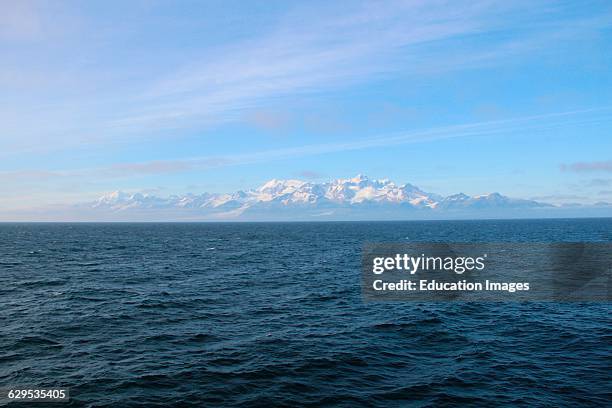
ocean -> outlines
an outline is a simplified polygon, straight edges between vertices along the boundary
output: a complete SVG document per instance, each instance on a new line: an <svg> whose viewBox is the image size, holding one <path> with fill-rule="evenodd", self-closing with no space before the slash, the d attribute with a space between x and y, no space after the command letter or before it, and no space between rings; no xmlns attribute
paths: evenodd
<svg viewBox="0 0 612 408"><path fill-rule="evenodd" d="M301 223L30 224L0 224L0 387L69 387L70 402L54 404L61 407L252 406L410 406L421 407L469 404L476 406L605 406L612 401L612 323L610 303L466 303L364 302L360 286L361 250L365 242L612 242L612 219L558 220ZM17 408L28 404L9 403Z"/></svg>

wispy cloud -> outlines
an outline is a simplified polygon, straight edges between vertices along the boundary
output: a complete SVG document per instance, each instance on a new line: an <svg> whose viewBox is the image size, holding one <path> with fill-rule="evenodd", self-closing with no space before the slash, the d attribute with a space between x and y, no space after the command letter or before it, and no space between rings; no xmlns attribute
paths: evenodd
<svg viewBox="0 0 612 408"><path fill-rule="evenodd" d="M607 161L580 162L578 162L567 164L562 164L560 167L562 171L579 172L577 173L586 172L612 172L612 159Z"/></svg>
<svg viewBox="0 0 612 408"><path fill-rule="evenodd" d="M288 17L266 35L258 38L212 50L197 61L188 64L167 75L139 97L145 107L131 111L125 116L114 121L112 125L124 129L171 127L195 123L234 120L240 111L252 109L283 97L329 91L354 83L401 74L419 74L478 66L517 52L519 41L533 43L533 37L520 40L498 41L479 51L457 52L462 43L442 45L457 39L465 41L468 36L503 28L504 20L500 14L516 7L502 2L473 2L468 6L459 2L445 2L397 1L382 3L367 3L340 9L331 8L321 15L312 15L309 10L301 10ZM536 12L537 6L531 5L531 12Z"/></svg>
<svg viewBox="0 0 612 408"><path fill-rule="evenodd" d="M479 137L523 134L528 131L533 133L562 128L568 124L595 123L609 122L612 118L610 114L612 107L601 108L554 113L442 127L410 132L402 132L342 142L307 145L216 157L207 157L168 161L159 161L126 165L115 165L109 171L118 175L133 175L144 172L148 173L157 170L161 173L183 170L198 171L222 167L251 164L308 156L366 149L390 147L413 143L419 143L452 138ZM589 115L585 118L583 114L595 114L595 116Z"/></svg>
<svg viewBox="0 0 612 408"><path fill-rule="evenodd" d="M575 21L570 26L560 22L546 24L541 32L528 23L510 28L506 25L507 16L519 13L528 5L530 15L535 19L555 8L548 3L479 1L466 4L462 2L393 1L382 3L365 3L352 8L330 9L327 14L313 16L305 9L287 18L265 36L213 50L199 60L182 67L158 81L140 97L146 107L131 112L113 123L120 128L173 127L182 124L235 120L239 112L263 106L284 97L324 92L351 84L399 75L419 75L477 67L506 62L511 58L545 47L553 42L563 41L610 26L612 17L608 15ZM475 48L471 41L482 34L505 32L504 36Z"/></svg>
<svg viewBox="0 0 612 408"><path fill-rule="evenodd" d="M67 149L83 143L123 142L153 135L169 138L188 130L203 130L215 124L244 120L245 115L266 127L282 126L282 120L257 113L286 98L330 92L353 84L399 76L421 75L506 62L520 54L543 48L553 40L557 42L596 31L610 24L610 16L576 19L569 25L562 20L540 25L534 23L562 6L553 6L546 2L509 2L484 0L471 2L439 1L403 1L330 4L325 7L310 7L305 3L254 36L214 47L210 46L189 53L141 75L128 64L116 63L112 71L91 69L91 63L74 63L69 67L53 67L54 77L71 72L71 77L81 77L76 91L66 92L67 87L52 90L53 104L11 110L6 115L0 149L4 153L41 149ZM33 7L5 6L9 11L4 20L21 22L7 25L21 27L27 35L36 35L40 11ZM0 73L11 78L23 66L19 64ZM486 44L479 41L483 34L491 34ZM102 30L98 42L108 41ZM530 18L521 18L527 8ZM133 78L126 88L125 77ZM102 83L97 88L85 84ZM88 69L74 70L79 64Z"/></svg>
<svg viewBox="0 0 612 408"><path fill-rule="evenodd" d="M437 140L472 137L490 137L523 134L528 131L535 134L553 129L559 129L570 124L609 122L612 118L611 113L612 107L561 112L433 128L416 131L401 132L342 142L305 145L221 156L194 157L183 159L147 161L145 162L119 163L108 166L74 170L41 171L35 170L25 170L0 173L0 180L10 180L14 183L20 180L31 180L42 176L48 178L72 178L77 177L114 178L173 173L203 171L217 168L261 163L300 157L358 150L389 147L415 143L423 143ZM589 165L600 168L612 165L612 162L597 162ZM588 167L589 163L576 163L567 167L571 169Z"/></svg>

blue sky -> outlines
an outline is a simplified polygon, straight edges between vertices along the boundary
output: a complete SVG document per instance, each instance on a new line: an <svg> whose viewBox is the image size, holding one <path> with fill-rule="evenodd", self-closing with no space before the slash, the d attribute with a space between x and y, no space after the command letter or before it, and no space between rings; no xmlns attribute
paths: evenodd
<svg viewBox="0 0 612 408"><path fill-rule="evenodd" d="M137 191L165 195L189 192L224 192L252 188L271 178L295 178L319 181L362 174L416 184L427 191L444 194L500 192L507 195L558 203L612 201L612 3L605 1L513 1L301 2L279 1L142 1L124 2L103 1L1 2L0 12L0 211L85 201L112 190Z"/></svg>

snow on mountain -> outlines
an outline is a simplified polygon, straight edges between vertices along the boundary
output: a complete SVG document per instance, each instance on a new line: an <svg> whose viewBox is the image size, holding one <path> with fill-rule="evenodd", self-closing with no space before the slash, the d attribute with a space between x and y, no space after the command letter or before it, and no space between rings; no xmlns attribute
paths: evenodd
<svg viewBox="0 0 612 408"><path fill-rule="evenodd" d="M171 202L174 206L177 197L173 196L168 198L162 198L140 193L130 194L120 191L117 191L104 195L92 203L92 208L106 208L114 210L124 210L132 208L167 208Z"/></svg>
<svg viewBox="0 0 612 408"><path fill-rule="evenodd" d="M437 208L442 209L464 209L468 208L475 209L513 208L527 208L548 207L550 205L530 200L511 198L502 195L498 193L493 193L482 195L473 196L471 197L462 193L460 193L443 198L437 205Z"/></svg>
<svg viewBox="0 0 612 408"><path fill-rule="evenodd" d="M103 209L114 212L138 210L168 209L198 211L203 213L240 215L246 212L268 212L293 210L297 211L338 209L382 211L393 210L416 210L431 211L495 209L520 209L545 207L549 205L533 201L509 198L498 193L474 196L469 196L462 193L445 197L435 194L426 192L411 184L398 185L387 179L377 180L361 175L352 178L339 179L324 183L315 183L298 180L270 180L256 189L223 194L204 193L199 195L191 194L163 198L150 195L137 193L131 194L118 191L107 194L90 204L90 208Z"/></svg>

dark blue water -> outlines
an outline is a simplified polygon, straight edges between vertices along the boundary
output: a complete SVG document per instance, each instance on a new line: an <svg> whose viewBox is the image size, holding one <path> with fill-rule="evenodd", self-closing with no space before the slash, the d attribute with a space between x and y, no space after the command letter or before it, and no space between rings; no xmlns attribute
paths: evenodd
<svg viewBox="0 0 612 408"><path fill-rule="evenodd" d="M361 406L450 406L468 403L479 406L603 406L611 402L612 321L610 304L500 303L363 303L360 288L360 250L364 241L513 241L518 242L583 241L611 241L612 219L581 220L365 223L229 224L0 224L0 386L70 386L72 401L57 406Z"/></svg>

